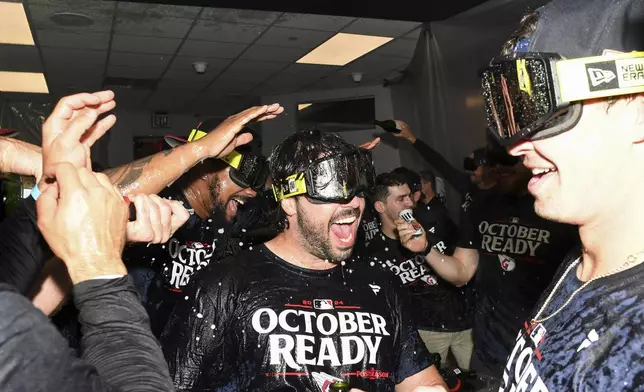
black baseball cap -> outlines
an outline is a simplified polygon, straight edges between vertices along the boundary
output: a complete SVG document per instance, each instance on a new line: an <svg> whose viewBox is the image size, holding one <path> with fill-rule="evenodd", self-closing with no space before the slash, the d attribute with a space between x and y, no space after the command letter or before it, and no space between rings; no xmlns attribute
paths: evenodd
<svg viewBox="0 0 644 392"><path fill-rule="evenodd" d="M420 191L422 188L422 184L420 175L412 170L405 167L399 167L395 169L392 172L400 174L404 176L409 187L412 192Z"/></svg>
<svg viewBox="0 0 644 392"><path fill-rule="evenodd" d="M602 55L604 50L627 52L644 49L644 1L640 0L554 0L537 10L539 17L534 33L529 37L523 39L530 42L524 42L520 51L557 53L569 59L576 58Z"/></svg>

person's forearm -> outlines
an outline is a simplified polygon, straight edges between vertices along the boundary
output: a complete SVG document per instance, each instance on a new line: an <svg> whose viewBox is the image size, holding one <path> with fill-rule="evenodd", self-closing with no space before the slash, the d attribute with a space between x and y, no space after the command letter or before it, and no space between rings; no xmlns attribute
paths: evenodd
<svg viewBox="0 0 644 392"><path fill-rule="evenodd" d="M200 143L195 142L182 145L130 163L116 168L106 170L102 172L109 177L113 184L117 186L123 195L134 194L157 194L180 177L199 162L207 158L206 151Z"/></svg>
<svg viewBox="0 0 644 392"><path fill-rule="evenodd" d="M409 140L425 161L431 165L445 180L461 194L465 194L470 183L467 175L454 167L437 151L421 140L414 137L413 141Z"/></svg>
<svg viewBox="0 0 644 392"><path fill-rule="evenodd" d="M30 295L33 305L42 311L46 316L51 317L59 311L65 303L71 292L73 286L65 265L59 258L54 258L47 262L42 275L42 281L35 287Z"/></svg>
<svg viewBox="0 0 644 392"><path fill-rule="evenodd" d="M82 330L82 358L97 368L102 380L120 391L174 391L167 367L160 346L150 330L149 320L134 287L131 277L126 276L118 279L100 280L86 280L74 286L74 302L79 311L79 319Z"/></svg>
<svg viewBox="0 0 644 392"><path fill-rule="evenodd" d="M462 286L469 282L473 276L476 269L468 266L465 258L472 255L464 255L463 252L477 252L474 250L456 250L453 256L449 256L442 254L434 249L432 249L430 253L426 256L426 261L434 271L444 279L458 287Z"/></svg>
<svg viewBox="0 0 644 392"><path fill-rule="evenodd" d="M0 172L5 173L12 173L21 175L36 176L38 181L42 170L42 152L41 147L15 139L4 137L0 137Z"/></svg>

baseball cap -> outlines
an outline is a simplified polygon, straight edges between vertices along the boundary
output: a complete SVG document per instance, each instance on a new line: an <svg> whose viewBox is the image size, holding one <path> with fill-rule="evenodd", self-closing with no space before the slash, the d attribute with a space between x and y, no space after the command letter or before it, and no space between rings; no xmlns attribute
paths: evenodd
<svg viewBox="0 0 644 392"><path fill-rule="evenodd" d="M414 192L418 191L422 189L422 184L420 175L412 170L405 167L400 167L393 170L393 172L403 175L406 179L406 181L411 191Z"/></svg>
<svg viewBox="0 0 644 392"><path fill-rule="evenodd" d="M554 0L537 10L539 17L535 30L531 37L526 38L530 42L526 45L516 45L525 48L520 51L557 53L570 59L591 56L602 55L604 50L611 50L625 52L644 49L644 1L640 0Z"/></svg>

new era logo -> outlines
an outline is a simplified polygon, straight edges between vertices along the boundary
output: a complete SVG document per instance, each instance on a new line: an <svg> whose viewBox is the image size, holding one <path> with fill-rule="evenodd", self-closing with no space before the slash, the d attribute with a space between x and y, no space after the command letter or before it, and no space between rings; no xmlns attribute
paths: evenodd
<svg viewBox="0 0 644 392"><path fill-rule="evenodd" d="M377 295L381 288L380 286L373 284L369 284L370 289L371 288L374 293L375 294Z"/></svg>
<svg viewBox="0 0 644 392"><path fill-rule="evenodd" d="M609 84L612 80L616 79L616 75L612 71L596 68L589 68L587 69L589 76L590 80L593 87L596 87L602 84Z"/></svg>

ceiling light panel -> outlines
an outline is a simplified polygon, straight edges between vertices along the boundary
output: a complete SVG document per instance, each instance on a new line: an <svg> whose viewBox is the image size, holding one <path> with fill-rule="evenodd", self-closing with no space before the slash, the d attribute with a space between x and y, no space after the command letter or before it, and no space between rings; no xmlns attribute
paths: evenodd
<svg viewBox="0 0 644 392"><path fill-rule="evenodd" d="M303 57L298 60L297 63L308 64L343 66L364 55L393 40L391 37L385 37L343 33L339 33L334 36Z"/></svg>
<svg viewBox="0 0 644 392"><path fill-rule="evenodd" d="M49 92L47 84L43 73L15 72L10 72L0 71L0 92L9 92L32 93L48 94Z"/></svg>
<svg viewBox="0 0 644 392"><path fill-rule="evenodd" d="M29 24L27 20L23 4L19 3L5 2L0 2L0 44L30 45L34 46L34 42Z"/></svg>

